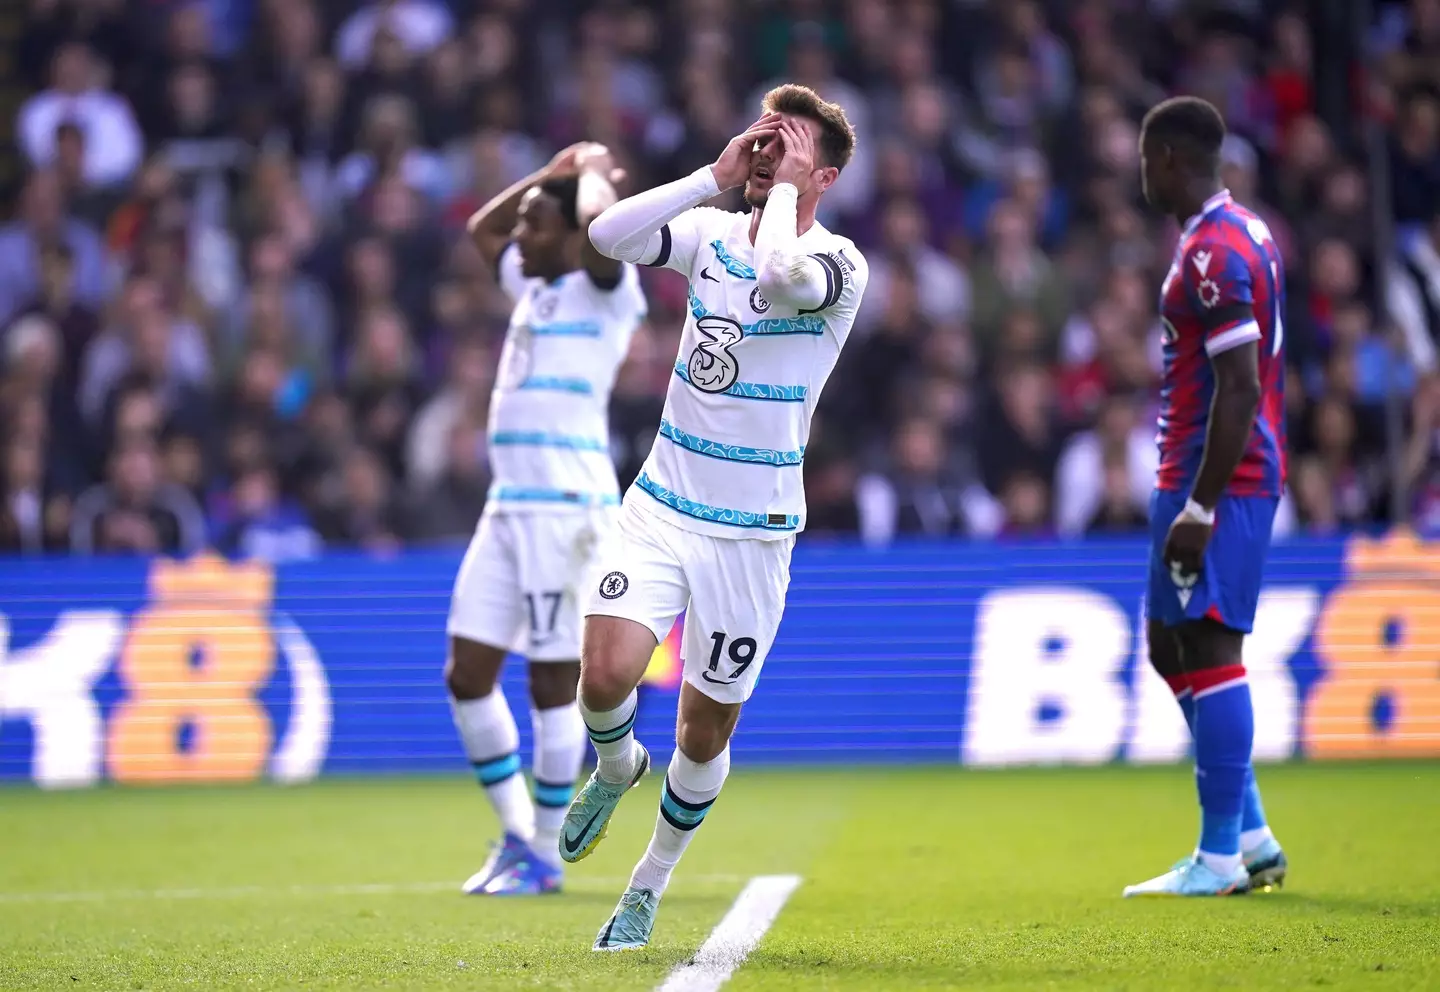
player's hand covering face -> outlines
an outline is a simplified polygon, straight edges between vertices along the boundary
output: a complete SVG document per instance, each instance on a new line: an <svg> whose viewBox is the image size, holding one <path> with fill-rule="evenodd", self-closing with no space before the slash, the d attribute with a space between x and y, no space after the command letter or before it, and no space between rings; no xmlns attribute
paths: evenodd
<svg viewBox="0 0 1440 992"><path fill-rule="evenodd" d="M812 184L815 167L815 150L814 139L809 128L802 122L781 120L778 126L778 138L781 148L781 156L773 178L775 183L791 183L800 194L804 194Z"/></svg>
<svg viewBox="0 0 1440 992"><path fill-rule="evenodd" d="M752 157L756 143L770 140L777 132L781 117L778 113L768 113L755 121L742 133L731 139L719 157L712 165L712 173L718 186L722 191L739 186L749 179Z"/></svg>

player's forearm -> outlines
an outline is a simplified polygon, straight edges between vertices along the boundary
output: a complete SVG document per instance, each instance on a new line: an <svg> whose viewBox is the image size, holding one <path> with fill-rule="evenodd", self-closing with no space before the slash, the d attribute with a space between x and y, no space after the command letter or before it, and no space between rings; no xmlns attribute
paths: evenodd
<svg viewBox="0 0 1440 992"><path fill-rule="evenodd" d="M825 270L821 263L800 250L798 232L798 191L791 183L780 183L772 187L762 213L755 240L756 277L758 287L767 300L809 311L818 308L827 296L828 286Z"/></svg>
<svg viewBox="0 0 1440 992"><path fill-rule="evenodd" d="M705 166L687 177L650 189L614 203L592 221L588 229L591 242L600 253L612 259L637 263L644 262L651 253L648 248L651 238L659 233L664 226L684 212L717 195L720 191L709 166Z"/></svg>
<svg viewBox="0 0 1440 992"><path fill-rule="evenodd" d="M1243 457L1252 432L1261 396L1258 379L1253 384L1218 382L1212 402L1204 451L1200 467L1190 497L1203 508L1214 510Z"/></svg>
<svg viewBox="0 0 1440 992"><path fill-rule="evenodd" d="M466 228L468 234L482 252L492 249L496 240L507 240L517 218L520 202L526 192L533 186L544 181L548 174L548 165L528 175L493 197L468 218Z"/></svg>

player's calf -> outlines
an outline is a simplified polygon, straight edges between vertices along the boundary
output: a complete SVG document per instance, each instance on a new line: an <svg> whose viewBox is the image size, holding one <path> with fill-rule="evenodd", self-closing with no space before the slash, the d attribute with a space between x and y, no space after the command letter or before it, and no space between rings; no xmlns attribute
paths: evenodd
<svg viewBox="0 0 1440 992"><path fill-rule="evenodd" d="M517 863L535 832L535 816L520 764L518 728L511 709L495 682L506 653L502 649L454 636L445 672L454 722L475 775L500 819L505 837L480 872L470 878L463 887L466 892L481 892L489 881Z"/></svg>
<svg viewBox="0 0 1440 992"><path fill-rule="evenodd" d="M648 772L650 758L633 734L638 702L635 690L656 643L654 634L643 625L617 617L593 616L586 619L579 693L580 711L597 757L597 768L569 806L559 841L559 854L566 862L576 862L588 856L606 835L610 819L621 797Z"/></svg>
<svg viewBox="0 0 1440 992"><path fill-rule="evenodd" d="M704 821L720 792L730 768L730 752L727 741L715 756L705 761L698 761L686 755L682 745L674 752L662 787L656 826L650 842L614 912L597 936L593 950L604 951L640 948L648 945L660 901L683 854L698 828Z"/></svg>
<svg viewBox="0 0 1440 992"><path fill-rule="evenodd" d="M559 853L559 844L566 812L574 797L576 781L585 755L587 735L576 697L580 665L574 661L532 661L529 670L532 711L532 736L534 743L533 775L534 781L535 833L531 845L536 857L558 871L562 862Z"/></svg>

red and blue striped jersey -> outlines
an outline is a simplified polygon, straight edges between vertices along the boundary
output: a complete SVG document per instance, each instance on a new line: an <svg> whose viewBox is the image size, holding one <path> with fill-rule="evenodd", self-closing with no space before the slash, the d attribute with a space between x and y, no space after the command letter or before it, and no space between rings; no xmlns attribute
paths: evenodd
<svg viewBox="0 0 1440 992"><path fill-rule="evenodd" d="M1277 246L1264 222L1254 213L1236 204L1227 190L1212 196L1184 228L1161 292L1164 368L1158 440L1160 451L1158 489L1188 492L1200 468L1215 383L1210 357L1244 344L1257 341L1261 400L1247 448L1226 489L1227 496L1280 496L1287 474L1284 393L1284 267Z"/></svg>

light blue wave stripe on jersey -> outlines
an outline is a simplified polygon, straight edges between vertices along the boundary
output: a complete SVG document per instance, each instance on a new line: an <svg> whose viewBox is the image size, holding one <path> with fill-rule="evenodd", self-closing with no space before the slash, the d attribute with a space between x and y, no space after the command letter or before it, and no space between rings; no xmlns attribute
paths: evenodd
<svg viewBox="0 0 1440 992"><path fill-rule="evenodd" d="M505 502L550 503L560 503L584 506L619 506L620 498L612 493L604 493L572 491L541 487L527 487L496 484L490 487L488 499Z"/></svg>
<svg viewBox="0 0 1440 992"><path fill-rule="evenodd" d="M755 280L757 276L756 271L750 266L731 256L721 240L714 240L709 244L715 252L719 263L732 275L740 279Z"/></svg>
<svg viewBox="0 0 1440 992"><path fill-rule="evenodd" d="M813 313L792 317L765 318L749 324L740 324L743 335L776 335L799 334L822 335L826 327L824 319ZM689 305L692 313L697 320L707 316L714 316L697 297L692 286L689 292Z"/></svg>
<svg viewBox="0 0 1440 992"><path fill-rule="evenodd" d="M659 426L659 434L680 446L696 453L728 461L777 466L796 466L803 462L805 448L790 450L764 449L715 441L693 435L680 429L666 419L662 419Z"/></svg>
<svg viewBox="0 0 1440 992"><path fill-rule="evenodd" d="M603 331L599 323L591 321L575 321L573 322L559 322L546 324L532 325L530 329L531 334L537 336L558 336L599 338Z"/></svg>
<svg viewBox="0 0 1440 992"><path fill-rule="evenodd" d="M517 389L526 390L555 391L587 396L593 394L593 386L587 379L573 378L533 376L522 380Z"/></svg>
<svg viewBox="0 0 1440 992"><path fill-rule="evenodd" d="M791 386L744 382L737 382L720 394L746 399L791 402L803 402L808 392L808 387L803 385ZM676 376L689 384L691 380L685 363L677 360L674 369Z"/></svg>
<svg viewBox="0 0 1440 992"><path fill-rule="evenodd" d="M708 522L744 528L784 531L794 531L800 526L799 514L769 514L718 507L690 500L658 484L642 471L635 481L636 486L661 503L680 513Z"/></svg>
<svg viewBox="0 0 1440 992"><path fill-rule="evenodd" d="M556 434L540 431L502 431L491 435L489 443L496 446L521 446L544 447L587 452L608 453L608 445L604 440L572 435Z"/></svg>

